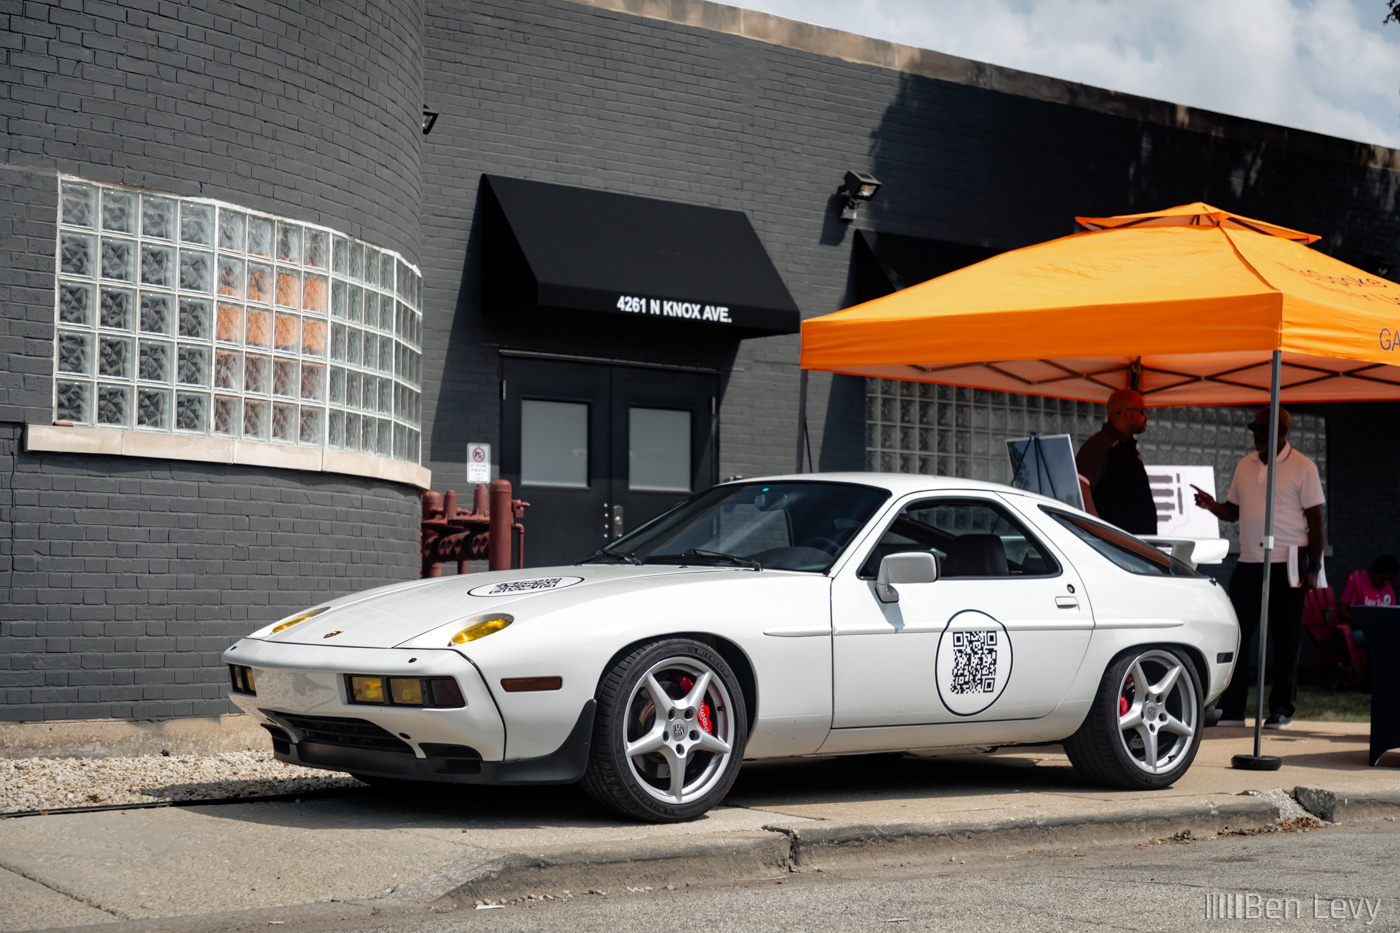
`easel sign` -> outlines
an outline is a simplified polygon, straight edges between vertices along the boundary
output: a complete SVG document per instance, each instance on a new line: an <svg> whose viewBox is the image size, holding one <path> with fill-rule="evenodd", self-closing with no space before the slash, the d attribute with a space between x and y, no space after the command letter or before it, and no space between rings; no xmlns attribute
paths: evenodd
<svg viewBox="0 0 1400 933"><path fill-rule="evenodd" d="M1045 495L1078 509L1084 509L1071 438L1068 434L1042 436L1032 433L1029 437L1010 439L1006 441L1012 469L1011 485L1016 488Z"/></svg>

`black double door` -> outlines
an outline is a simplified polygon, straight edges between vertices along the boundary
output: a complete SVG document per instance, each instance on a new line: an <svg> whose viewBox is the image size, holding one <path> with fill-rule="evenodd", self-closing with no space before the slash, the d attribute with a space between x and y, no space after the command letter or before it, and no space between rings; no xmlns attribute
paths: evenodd
<svg viewBox="0 0 1400 933"><path fill-rule="evenodd" d="M503 362L501 475L512 483L515 497L531 503L524 517L526 567L572 563L717 480L714 421L718 376L706 373L526 358L506 358Z"/></svg>

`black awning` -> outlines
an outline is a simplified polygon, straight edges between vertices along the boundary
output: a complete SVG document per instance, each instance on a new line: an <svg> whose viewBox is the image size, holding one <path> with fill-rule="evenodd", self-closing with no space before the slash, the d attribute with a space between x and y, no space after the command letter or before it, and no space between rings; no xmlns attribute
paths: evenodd
<svg viewBox="0 0 1400 933"><path fill-rule="evenodd" d="M735 337L795 333L800 329L800 312L746 216L743 212L483 174L483 296L487 310L502 311L542 308L615 313L660 321L683 321L735 332Z"/></svg>
<svg viewBox="0 0 1400 933"><path fill-rule="evenodd" d="M991 257L1002 251L993 248L913 236L858 230L854 246L856 273L855 286L857 303L873 300Z"/></svg>

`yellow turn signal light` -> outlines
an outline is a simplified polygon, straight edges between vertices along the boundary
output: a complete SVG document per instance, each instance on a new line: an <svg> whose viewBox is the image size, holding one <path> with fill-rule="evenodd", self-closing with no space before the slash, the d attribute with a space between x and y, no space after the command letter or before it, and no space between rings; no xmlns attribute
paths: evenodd
<svg viewBox="0 0 1400 933"><path fill-rule="evenodd" d="M501 630L510 625L513 619L510 615L498 615L475 621L473 624L454 635L451 640L451 645L462 645Z"/></svg>
<svg viewBox="0 0 1400 933"><path fill-rule="evenodd" d="M275 634L322 613L326 611L327 607L321 607L304 611L295 615L276 625L269 634Z"/></svg>

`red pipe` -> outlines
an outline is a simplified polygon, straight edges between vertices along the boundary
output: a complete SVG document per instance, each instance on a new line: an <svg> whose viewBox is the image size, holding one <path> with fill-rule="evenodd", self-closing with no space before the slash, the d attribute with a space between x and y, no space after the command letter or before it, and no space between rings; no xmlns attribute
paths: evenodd
<svg viewBox="0 0 1400 933"><path fill-rule="evenodd" d="M511 561L511 484L503 479L495 479L490 484L488 564L490 570L510 569Z"/></svg>
<svg viewBox="0 0 1400 933"><path fill-rule="evenodd" d="M495 480L487 488L485 484L474 487L472 512L459 512L457 496L453 489L441 494L428 490L422 494L422 521L420 530L421 576L425 578L442 576L441 562L449 560L456 561L459 575L468 572L468 561L486 559L490 570L511 569L511 544L512 530L519 534L518 565L523 565L523 525L519 521L529 504L511 498L511 486L507 480Z"/></svg>

